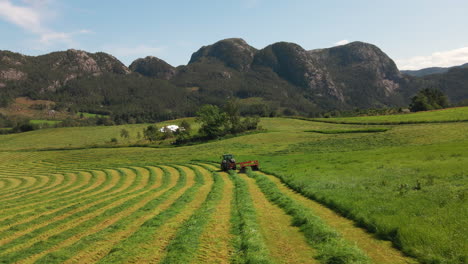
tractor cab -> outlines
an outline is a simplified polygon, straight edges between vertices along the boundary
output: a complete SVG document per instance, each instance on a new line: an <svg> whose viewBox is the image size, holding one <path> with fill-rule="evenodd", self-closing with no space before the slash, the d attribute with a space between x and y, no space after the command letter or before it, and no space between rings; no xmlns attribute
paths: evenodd
<svg viewBox="0 0 468 264"><path fill-rule="evenodd" d="M226 154L222 155L222 160L220 166L222 171L227 171L231 169L231 170L235 170L237 169L236 162L234 158L234 155L230 154Z"/></svg>

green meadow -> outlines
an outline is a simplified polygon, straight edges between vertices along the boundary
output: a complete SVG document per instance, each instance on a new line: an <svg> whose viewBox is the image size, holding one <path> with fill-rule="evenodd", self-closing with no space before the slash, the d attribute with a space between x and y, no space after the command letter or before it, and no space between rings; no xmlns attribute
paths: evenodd
<svg viewBox="0 0 468 264"><path fill-rule="evenodd" d="M60 263L65 260L72 264L80 255L97 254L89 262L161 261L166 263L196 258L200 262L275 263L275 244L269 240L267 228L260 225L263 215L252 197L252 181L258 185L268 201L284 212L281 219L289 219L301 238L317 253L313 263L468 263L468 121L468 107L404 115L303 120L284 118L263 118L260 124L266 132L212 141L206 144L172 147L166 141L161 146L127 147L139 141L136 134L149 124L67 128L51 128L18 134L0 135L0 201L0 231L10 230L0 237L0 263L21 261L28 256L40 263ZM333 224L337 221L317 214L293 196L300 195L329 211L341 222L351 221L351 228L367 231L369 243L388 243L389 260L379 260L372 248L358 243L352 232ZM283 185L257 175L217 174L213 166L223 153L233 153L238 161L259 159L261 171L273 179L280 179ZM211 228L222 228L210 223L214 211L226 204L231 204L225 225L229 232L215 232L229 241L226 249L213 248L213 252L229 253L207 253L213 246L204 244ZM51 225L42 226L41 222L73 223L73 228L61 230ZM162 251L144 251L152 239L162 244ZM163 229L175 240L155 239ZM124 140L119 137L121 129L129 130L130 138ZM119 139L119 143L110 149L106 147L112 137ZM156 125L178 124L180 119ZM234 191L228 196L226 187L233 185ZM148 185L163 181L152 190ZM85 198L81 204L77 203L82 192ZM126 256L126 248L136 255ZM196 129L197 125L193 119L188 119ZM45 242L39 242L41 237L49 237ZM61 209L67 217L60 217ZM103 197L99 202L93 197ZM87 202L89 207L80 209ZM131 184L124 179L133 179ZM341 250L333 250L338 245Z"/></svg>
<svg viewBox="0 0 468 264"><path fill-rule="evenodd" d="M459 107L457 108L453 108L423 112L410 113L406 114L395 115L373 116L366 116L342 118L315 118L310 120L322 122L338 123L355 124L399 124L422 123L455 122L468 121L468 107Z"/></svg>

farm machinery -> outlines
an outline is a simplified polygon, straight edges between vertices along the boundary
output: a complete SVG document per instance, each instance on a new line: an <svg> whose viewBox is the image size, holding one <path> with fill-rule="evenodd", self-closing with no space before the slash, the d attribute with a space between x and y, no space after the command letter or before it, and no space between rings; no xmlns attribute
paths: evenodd
<svg viewBox="0 0 468 264"><path fill-rule="evenodd" d="M254 160L237 163L235 159L234 160L234 155L230 154L225 154L222 156L221 165L220 163L221 170L226 171L231 170L235 170L239 167L240 172L245 172L245 171L247 167L251 167L253 171L254 170L259 170L259 164L258 160Z"/></svg>

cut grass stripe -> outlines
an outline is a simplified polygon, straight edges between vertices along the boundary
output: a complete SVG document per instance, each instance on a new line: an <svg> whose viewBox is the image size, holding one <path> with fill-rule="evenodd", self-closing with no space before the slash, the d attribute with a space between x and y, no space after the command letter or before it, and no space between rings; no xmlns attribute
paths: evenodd
<svg viewBox="0 0 468 264"><path fill-rule="evenodd" d="M6 192L2 193L0 199L3 200L7 198L11 198L12 194L14 194L13 197L20 195L28 194L30 191L34 191L44 189L51 188L51 186L56 180L63 181L64 179L64 175L55 173L53 174L42 175L38 174L31 174L31 172L24 173L14 172L6 172L8 177L27 177L31 178L31 185L27 188L22 189L14 191ZM53 179L59 177L62 179Z"/></svg>
<svg viewBox="0 0 468 264"><path fill-rule="evenodd" d="M224 180L223 189L224 187L222 199L214 209L213 215L200 237L200 245L196 255L191 263L195 264L210 263L229 263L234 251L232 244L232 239L230 219L231 213L231 203L233 199L233 191L234 187L232 182L226 173L220 173L220 177ZM211 167L201 164L201 166L213 172L215 170Z"/></svg>
<svg viewBox="0 0 468 264"><path fill-rule="evenodd" d="M198 189L193 198L179 213L159 227L157 232L153 235L152 239L140 245L144 250L140 251L127 261L129 262L146 263L159 263L164 257L166 253L166 249L168 245L175 236L180 227L202 204L205 201L213 183L213 180L210 173L205 170L201 170L201 175L203 178L205 183ZM182 168L188 174L196 175L194 170L184 166Z"/></svg>
<svg viewBox="0 0 468 264"><path fill-rule="evenodd" d="M15 248L13 252L10 252L1 257L6 259L10 262L15 262L25 258L36 257L46 253L48 249L52 248L57 245L62 243L71 237L77 237L77 234L80 234L89 230L93 230L94 227L108 218L125 211L129 210L128 214L137 209L134 205L141 202L148 194L147 192L145 193L126 198L116 203L112 203L107 207L102 208L97 211L93 211L90 216L86 216L70 224L63 225L64 229L59 228L55 234L44 237L40 236L39 240L35 239L28 239L27 244L31 245L24 247L23 245L20 250ZM137 178L141 178L138 172L137 174ZM128 209L132 207L132 211ZM69 220L69 217L64 220Z"/></svg>
<svg viewBox="0 0 468 264"><path fill-rule="evenodd" d="M341 216L335 212L321 204L302 195L294 191L281 182L277 177L259 172L255 172L263 175L276 184L277 187L284 193L295 200L299 202L314 212L318 216L324 220L329 225L337 230L348 241L353 242L369 256L374 263L385 264L401 264L418 263L414 260L404 256L403 253L392 247L391 242L377 239L371 234L366 232L365 230L356 226L354 222Z"/></svg>
<svg viewBox="0 0 468 264"><path fill-rule="evenodd" d="M60 198L70 194L75 194L79 192L88 187L92 184L91 179L91 175L85 172L78 172L76 179L70 186L66 186L64 190L57 190L52 194L57 194L57 192L60 192ZM39 203L49 202L49 200L45 201L41 199L30 200L26 199L20 203L6 206L4 210L8 209L19 210L23 210L28 207L36 207ZM59 195L50 195L57 200Z"/></svg>
<svg viewBox="0 0 468 264"><path fill-rule="evenodd" d="M250 177L254 178L262 191L271 202L275 203L280 207L285 210L285 212L293 217L293 224L301 229L309 243L318 250L316 258L322 263L332 264L339 263L370 263L370 261L364 253L355 246L350 244L346 241L334 230L325 224L322 220L301 204L283 193L279 190L275 183L270 180L263 175L254 173L250 169L246 171Z"/></svg>
<svg viewBox="0 0 468 264"><path fill-rule="evenodd" d="M214 183L206 199L203 203L200 208L196 210L192 216L181 226L175 237L171 242L166 249L167 253L165 257L161 262L163 264L180 263L189 263L195 254L199 246L199 239L212 214L223 195L223 188L224 182L220 175L212 171L212 175Z"/></svg>
<svg viewBox="0 0 468 264"><path fill-rule="evenodd" d="M13 191L6 193L3 194L1 198L2 201L12 199L18 198L24 196L29 195L29 192L34 191L39 191L53 189L57 187L55 186L51 186L53 181L54 181L53 177L58 177L62 178L61 182L62 186L69 182L69 177L66 176L68 175L60 174L51 174L53 175L47 174L49 175L37 175L33 176L36 180L35 185L30 188L26 190L17 191ZM23 175L25 174L20 174Z"/></svg>
<svg viewBox="0 0 468 264"><path fill-rule="evenodd" d="M50 199L43 198L38 200L39 202L29 204L22 207L17 207L17 212L23 212L27 210L26 208L34 208L34 212L38 208L44 208L50 209L55 206L59 200L63 204L69 204L73 201L80 201L86 196L95 192L96 188L89 189L89 184L85 184L88 186L82 186L79 188L67 189L67 191L62 193L53 195L51 194L49 195ZM126 175L127 178L129 178L128 183L133 185L131 186L135 189L137 186L134 181L131 181L131 179L135 180L135 173L128 174L122 169L116 169L120 172L121 176ZM78 173L79 176L82 173ZM96 189L99 190L99 188Z"/></svg>
<svg viewBox="0 0 468 264"><path fill-rule="evenodd" d="M111 185L106 189L101 190L100 192L106 191L107 195L101 196L97 193L91 196L84 197L78 196L77 199L55 204L52 206L48 206L42 207L28 211L23 211L22 213L18 213L11 217L3 220L0 223L1 229L0 227L0 232L7 228L15 226L24 223L29 222L39 217L46 215L50 215L52 218L52 214L56 213L55 216L62 215L76 208L80 205L93 205L92 200L96 204L103 201L105 197L106 198L111 196L115 193L118 193L120 189L124 184L124 178L117 171L111 170L106 170L105 172L112 180Z"/></svg>
<svg viewBox="0 0 468 264"><path fill-rule="evenodd" d="M84 222L85 223L92 221L97 216L106 211L117 210L125 206L130 206L132 199L138 198L139 193L144 192L144 190L135 190L130 197L127 193L122 194L117 197L111 197L105 201L96 204L90 207L86 207L86 209L75 214L67 216L61 216L58 221L42 223L39 224L40 228L34 229L27 232L22 231L21 236L14 236L7 239L3 239L0 245L0 255L6 254L20 249L29 247L38 241L44 240L52 236L57 236L62 232L71 228L75 228ZM128 189L132 189L138 184L138 180L134 180L128 187Z"/></svg>
<svg viewBox="0 0 468 264"><path fill-rule="evenodd" d="M169 220L174 217L184 209L194 198L198 190L204 183L203 176L199 173L195 173L195 184L189 188L179 197L173 202L169 208L163 211L154 217L146 221L138 230L125 240L120 243L116 246L102 259L97 263L116 263L129 262L133 258L142 256L138 252L145 251L144 247L134 245L141 245L151 241L159 228ZM179 167L177 167L182 179L186 179L186 172ZM181 187L186 184L183 181L183 183Z"/></svg>
<svg viewBox="0 0 468 264"><path fill-rule="evenodd" d="M284 212L280 207L269 201L257 185L255 180L243 174L237 174L247 182L257 215L257 220L268 248L271 256L276 263L299 264L306 264L319 263L314 258L316 252L307 241L304 235L299 228L291 225L292 221L292 217Z"/></svg>
<svg viewBox="0 0 468 264"><path fill-rule="evenodd" d="M93 258L99 258L99 253L103 253L101 244L100 250L93 252L96 254L91 254L96 247L95 243L99 244L100 240L104 242L108 252L109 251L113 240L113 236L117 233L117 238L122 236L121 232L128 234L127 230L134 230L134 224L154 213L155 210L177 190L180 185L176 185L171 179L169 174L166 169L163 178L163 182L158 189L154 189L152 194L145 205L132 212L126 212L126 216L121 218L113 223L98 231L82 237L77 241L71 244L67 247L64 247L59 250L49 253L37 260L37 263L62 263L68 260L77 260L76 263L88 263L97 260ZM86 254L81 254L81 258L75 259L78 251ZM155 177L154 170L151 170L152 179ZM89 247L93 247L87 252L82 252ZM171 184L174 186L169 186Z"/></svg>
<svg viewBox="0 0 468 264"><path fill-rule="evenodd" d="M11 227L16 225L20 222L24 222L24 219L28 219L28 216L34 218L38 216L43 215L42 212L47 212L48 215L55 210L59 204L49 202L47 205L40 206L41 203L33 203L35 209L29 211L29 215L27 210L23 209L19 211L15 215L13 212L9 212L10 215L14 215L14 217L1 222L0 226L8 225ZM104 187L110 180L110 176L104 172L101 176L104 180L100 181L104 183L94 189L95 191L100 189ZM83 204L87 197L87 193L79 193L74 196L79 200L75 205L78 203ZM64 202L60 203L60 205L66 204L66 208L67 206L70 211L72 208L72 200L67 200ZM48 195L48 196L41 198L47 202L47 197L56 197ZM4 229L3 226L0 230ZM97 173L96 171L92 173ZM66 213L62 211L61 213ZM61 208L65 210L65 208Z"/></svg>
<svg viewBox="0 0 468 264"><path fill-rule="evenodd" d="M256 263L260 264L273 263L263 237L262 237L257 220L257 216L254 207L248 188L247 183L231 170L229 174L235 186L234 195L232 216L231 220L235 236L234 245L236 251L232 259L232 263Z"/></svg>

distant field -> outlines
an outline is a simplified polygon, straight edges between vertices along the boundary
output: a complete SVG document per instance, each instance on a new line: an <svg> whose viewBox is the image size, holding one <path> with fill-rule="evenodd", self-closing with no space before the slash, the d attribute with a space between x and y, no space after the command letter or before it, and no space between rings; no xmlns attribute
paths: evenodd
<svg viewBox="0 0 468 264"><path fill-rule="evenodd" d="M458 108L454 108L439 110L413 113L397 115L375 116L356 117L336 118L317 118L309 119L314 121L335 123L352 124L399 124L422 123L443 122L447 122L468 121L468 107L460 107Z"/></svg>
<svg viewBox="0 0 468 264"><path fill-rule="evenodd" d="M94 118L105 117L108 115L96 114L84 112L77 112L77 114L76 112L77 116L79 116L83 115L83 117L90 118Z"/></svg>
<svg viewBox="0 0 468 264"><path fill-rule="evenodd" d="M137 143L142 139L143 131L149 124L138 124L134 125L106 126L80 127L72 127L43 129L19 134L2 135L0 138L0 150L38 149L55 148L69 148L88 147L94 145L103 145L109 143L112 138L116 138L121 144L133 144ZM174 124L180 124L181 120L166 121L156 124L159 128L165 125ZM124 139L119 136L122 129L126 129L129 133L129 139ZM194 122L194 133L198 129L198 125ZM40 123L44 120L36 120L37 123ZM186 119L192 123L194 119Z"/></svg>
<svg viewBox="0 0 468 264"><path fill-rule="evenodd" d="M389 130L389 128L363 128L361 129L348 129L322 130L307 130L304 132L312 132L326 134L335 134L354 133L371 133L384 132Z"/></svg>
<svg viewBox="0 0 468 264"><path fill-rule="evenodd" d="M39 125L44 124L46 124L52 126L61 122L62 121L52 120L30 120L30 123L33 124Z"/></svg>
<svg viewBox="0 0 468 264"><path fill-rule="evenodd" d="M148 124L102 127L48 129L12 135L0 135L0 263L130 263L338 263L380 263L466 263L468 247L467 239L468 229L468 126L467 122L389 125L389 130L376 133L313 133L305 131L371 131L382 126L337 124L282 118L264 118L260 124L269 133L254 134L192 146L169 148L101 148L55 151L25 150L69 146L78 147L107 141L112 137L118 138L122 127L130 131L131 139ZM248 176L213 172L222 153L234 153L237 161L258 159L263 173ZM177 124L179 120L164 123ZM403 252L413 257L404 257Z"/></svg>

